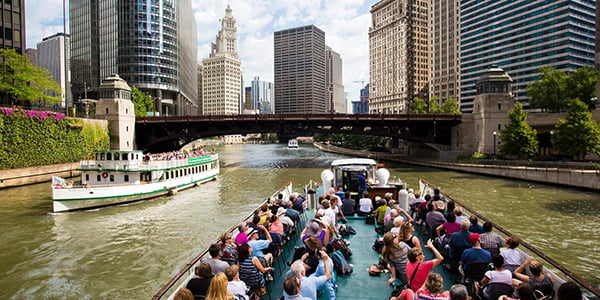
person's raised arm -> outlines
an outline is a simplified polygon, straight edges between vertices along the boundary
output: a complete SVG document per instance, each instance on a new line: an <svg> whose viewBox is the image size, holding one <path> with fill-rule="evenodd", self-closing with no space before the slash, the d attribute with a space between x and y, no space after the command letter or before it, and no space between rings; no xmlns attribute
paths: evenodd
<svg viewBox="0 0 600 300"><path fill-rule="evenodd" d="M258 225L259 228L264 231L266 238L269 242L270 243L272 243L272 238L269 232L266 228L266 227L262 225Z"/></svg>
<svg viewBox="0 0 600 300"><path fill-rule="evenodd" d="M437 236L441 236L441 230L444 229L443 224L440 224L437 228L436 226L436 230Z"/></svg>
<svg viewBox="0 0 600 300"><path fill-rule="evenodd" d="M324 269L326 279L329 280L331 279L331 271L329 268L329 262L328 264L329 257L326 252L321 250L320 253L321 259L323 259Z"/></svg>
<svg viewBox="0 0 600 300"><path fill-rule="evenodd" d="M407 218L408 222L413 222L414 220L403 208L399 207L396 209L400 211L398 212L404 214Z"/></svg>
<svg viewBox="0 0 600 300"><path fill-rule="evenodd" d="M425 247L429 248L434 253L435 257L432 261L434 267L438 265L442 262L444 258L434 246L432 240L433 239L429 239Z"/></svg>
<svg viewBox="0 0 600 300"><path fill-rule="evenodd" d="M266 273L273 269L270 267L265 268L262 264L257 256L256 256L252 258L252 262L261 273Z"/></svg>
<svg viewBox="0 0 600 300"><path fill-rule="evenodd" d="M527 281L529 280L529 276L522 274L523 270L530 264L531 260L533 260L533 257L529 256L518 268L514 270L513 274L514 274L516 278L522 281Z"/></svg>

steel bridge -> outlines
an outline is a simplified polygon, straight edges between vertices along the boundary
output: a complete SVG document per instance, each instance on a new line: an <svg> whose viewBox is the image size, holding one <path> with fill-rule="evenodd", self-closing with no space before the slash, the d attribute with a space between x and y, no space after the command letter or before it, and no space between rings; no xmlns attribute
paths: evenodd
<svg viewBox="0 0 600 300"><path fill-rule="evenodd" d="M139 149L155 152L170 151L180 148L184 145L197 139L214 136L259 133L276 133L283 139L301 136L311 136L317 133L327 134L336 133L381 136L391 137L415 142L432 143L450 145L451 139L451 128L461 123L461 115L447 114L257 114L255 115L229 115L183 116L147 117L136 119L136 142Z"/></svg>

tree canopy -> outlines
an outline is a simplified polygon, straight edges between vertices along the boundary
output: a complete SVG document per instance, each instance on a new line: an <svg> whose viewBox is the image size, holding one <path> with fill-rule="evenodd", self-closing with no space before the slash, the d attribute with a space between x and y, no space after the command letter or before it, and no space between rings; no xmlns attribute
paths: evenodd
<svg viewBox="0 0 600 300"><path fill-rule="evenodd" d="M433 97L429 102L429 106L422 98L415 97L410 105L410 112L416 114L434 113L453 114L460 114L460 108L458 103L455 98L451 98L447 99L444 103L440 105L437 97Z"/></svg>
<svg viewBox="0 0 600 300"><path fill-rule="evenodd" d="M519 158L537 153L538 149L538 142L536 138L537 133L535 129L531 128L527 122L527 112L523 111L522 103L516 102L515 107L508 113L509 117L509 121L504 130L501 131L499 137L502 142L499 147L499 152L504 155L511 155L519 157Z"/></svg>
<svg viewBox="0 0 600 300"><path fill-rule="evenodd" d="M569 100L567 117L559 120L551 137L553 149L560 154L570 156L576 159L580 158L589 153L595 153L600 155L600 127L597 122L592 119L592 115L588 110L587 105L578 99Z"/></svg>
<svg viewBox="0 0 600 300"><path fill-rule="evenodd" d="M43 69L38 68L30 63L28 58L19 54L13 49L0 49L0 93L7 95L16 100L23 101L31 101L44 100L52 104L61 102L61 87L51 77L48 71ZM52 96L50 92L54 92Z"/></svg>
<svg viewBox="0 0 600 300"><path fill-rule="evenodd" d="M148 111L154 111L154 105L152 97L149 94L145 93L134 86L132 88L132 98L134 104L135 114L136 117L145 117Z"/></svg>
<svg viewBox="0 0 600 300"><path fill-rule="evenodd" d="M595 109L595 104L592 100L595 93L595 86L600 73L589 66L582 67L569 74L561 70L557 70L550 66L541 67L541 80L527 86L527 94L531 99L530 104L532 108L539 108L553 112L558 112L563 111L567 108L569 100L578 98L585 103L590 111Z"/></svg>

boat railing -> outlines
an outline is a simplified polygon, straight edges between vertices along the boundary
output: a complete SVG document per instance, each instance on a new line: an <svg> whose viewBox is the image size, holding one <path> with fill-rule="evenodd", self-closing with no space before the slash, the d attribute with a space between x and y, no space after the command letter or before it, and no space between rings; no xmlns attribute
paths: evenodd
<svg viewBox="0 0 600 300"><path fill-rule="evenodd" d="M201 157L167 160L134 161L108 161L86 160L82 160L79 167L83 170L134 170L145 170L143 171L162 170L172 168L183 167L188 165L191 163L196 163L201 162L204 160L210 160L215 159L214 155L209 155Z"/></svg>
<svg viewBox="0 0 600 300"><path fill-rule="evenodd" d="M163 299L164 296L168 294L174 294L176 290L172 291L173 288L177 286L177 290L187 284L187 279L194 274L194 267L208 252L209 244L206 248L193 258L185 265L181 269L178 273L173 276L152 298L154 300ZM275 192L268 198L260 203L258 207L268 203L271 199L275 199L279 194L283 194L285 200L292 194L292 182L288 181L285 185ZM246 222L253 219L254 213L254 209L240 221L241 222ZM232 234L237 233L237 224L235 224L226 231ZM212 243L218 242L218 240L214 240Z"/></svg>
<svg viewBox="0 0 600 300"><path fill-rule="evenodd" d="M526 257L533 253L553 268L544 267L553 272L547 272L559 282L564 282L570 279L572 280L592 294L596 297L600 297L600 290L590 284L553 259L546 255L544 253L528 243L520 239L520 245L526 250L521 254ZM504 235L504 237L513 236L517 236L493 222L462 202L442 191L439 192L447 198L445 199L454 201L456 205L462 207L466 212L468 214L474 215L485 222L491 222L496 230ZM421 187L422 195L428 194L430 190L433 191L433 185L424 179L420 179ZM561 276L557 275L559 271L563 275Z"/></svg>

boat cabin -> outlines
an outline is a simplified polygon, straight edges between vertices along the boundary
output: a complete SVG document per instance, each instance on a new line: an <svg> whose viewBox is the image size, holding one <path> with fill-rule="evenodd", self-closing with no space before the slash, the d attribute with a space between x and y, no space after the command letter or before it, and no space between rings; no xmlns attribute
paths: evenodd
<svg viewBox="0 0 600 300"><path fill-rule="evenodd" d="M384 197L385 193L389 192L394 194L394 197L398 197L398 192L402 189L403 185L402 182L396 183L388 183L387 178L383 179L379 177L378 167L382 166L372 159L360 158L354 158L350 159L344 159L334 160L331 164L331 169L334 175L333 182L333 187L340 187L345 191L350 191L354 198L359 197L358 192L358 175L362 173L365 177L367 182L369 195L372 199L376 196ZM385 168L379 168L380 171L389 174Z"/></svg>
<svg viewBox="0 0 600 300"><path fill-rule="evenodd" d="M139 169L144 159L144 155L142 151L98 151L94 153L94 159L81 161L80 168L81 172L81 183L84 185L101 185L124 184L137 184L141 182L151 180L151 172L140 172Z"/></svg>

